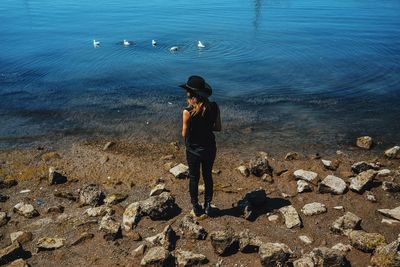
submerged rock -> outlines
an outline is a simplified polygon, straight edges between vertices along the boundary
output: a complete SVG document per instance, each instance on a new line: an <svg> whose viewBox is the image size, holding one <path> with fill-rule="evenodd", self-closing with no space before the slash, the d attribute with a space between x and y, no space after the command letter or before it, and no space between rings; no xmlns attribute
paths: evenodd
<svg viewBox="0 0 400 267"><path fill-rule="evenodd" d="M93 184L89 184L80 191L79 200L82 205L86 205L97 206L102 205L105 197L104 193L103 193L97 185Z"/></svg>
<svg viewBox="0 0 400 267"><path fill-rule="evenodd" d="M343 194L345 191L347 187L347 186L344 180L338 177L332 175L328 175L319 185L318 190L319 193L326 193L339 194Z"/></svg>
<svg viewBox="0 0 400 267"><path fill-rule="evenodd" d="M361 148L369 150L371 147L373 143L373 139L369 136L361 136L363 137L358 137L356 143L357 146Z"/></svg>
<svg viewBox="0 0 400 267"><path fill-rule="evenodd" d="M259 251L260 258L261 262L261 265L266 267L279 266L285 266L286 262L288 261L291 254L293 253L287 245L282 243L265 243L260 246Z"/></svg>
<svg viewBox="0 0 400 267"><path fill-rule="evenodd" d="M301 227L302 225L301 220L295 208L291 205L280 208L279 210L282 214L284 216L285 222L286 227L290 229L294 227Z"/></svg>

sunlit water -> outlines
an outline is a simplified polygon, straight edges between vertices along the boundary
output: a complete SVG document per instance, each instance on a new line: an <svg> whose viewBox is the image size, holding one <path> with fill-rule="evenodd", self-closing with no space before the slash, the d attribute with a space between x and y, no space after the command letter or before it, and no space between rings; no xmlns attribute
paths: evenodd
<svg viewBox="0 0 400 267"><path fill-rule="evenodd" d="M225 131L217 136L221 145L285 149L314 146L324 148L353 143L356 136L370 134L384 147L400 142L400 2L396 0L323 0L249 1L239 0L201 1L121 0L117 1L35 0L1 0L0 6L0 147L6 147L54 138L110 136L163 142L178 139L181 111L185 104L183 91L176 86L186 81L188 75L197 74L204 76L214 89L213 99L220 103ZM123 39L134 41L133 45L125 48L121 43ZM207 46L199 50L196 45L199 39ZM102 43L99 48L93 48L93 38ZM172 46L178 46L179 50L173 54L168 50ZM157 47L151 46L151 39L157 39Z"/></svg>

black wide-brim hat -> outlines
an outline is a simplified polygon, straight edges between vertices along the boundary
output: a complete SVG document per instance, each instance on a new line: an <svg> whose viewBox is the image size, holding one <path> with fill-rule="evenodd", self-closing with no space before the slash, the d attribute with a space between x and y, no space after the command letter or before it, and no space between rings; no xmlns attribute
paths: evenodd
<svg viewBox="0 0 400 267"><path fill-rule="evenodd" d="M189 77L186 83L187 84L178 85L182 88L199 96L207 98L212 95L212 90L211 86L207 83L206 83L204 79L200 76L199 76L194 75Z"/></svg>

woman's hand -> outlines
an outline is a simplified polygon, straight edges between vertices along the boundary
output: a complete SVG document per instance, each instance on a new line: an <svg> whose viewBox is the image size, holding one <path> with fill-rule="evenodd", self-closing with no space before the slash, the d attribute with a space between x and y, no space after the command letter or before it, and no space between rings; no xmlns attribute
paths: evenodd
<svg viewBox="0 0 400 267"><path fill-rule="evenodd" d="M182 137L185 138L186 138L188 125L190 117L190 112L185 109L184 111L183 109L183 113L182 128Z"/></svg>

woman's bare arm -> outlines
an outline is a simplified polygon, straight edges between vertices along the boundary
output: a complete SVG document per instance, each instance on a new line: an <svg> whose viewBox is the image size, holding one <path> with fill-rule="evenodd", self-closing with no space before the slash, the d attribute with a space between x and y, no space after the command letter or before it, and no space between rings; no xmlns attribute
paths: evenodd
<svg viewBox="0 0 400 267"><path fill-rule="evenodd" d="M222 130L221 120L219 107L217 105L217 115L216 120L214 124L213 131L218 131L218 132Z"/></svg>
<svg viewBox="0 0 400 267"><path fill-rule="evenodd" d="M187 130L190 117L190 115L189 111L185 110L183 110L183 114L182 127L182 137L185 138L187 134Z"/></svg>

